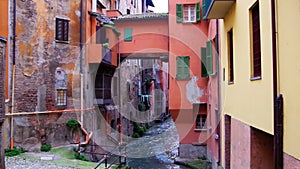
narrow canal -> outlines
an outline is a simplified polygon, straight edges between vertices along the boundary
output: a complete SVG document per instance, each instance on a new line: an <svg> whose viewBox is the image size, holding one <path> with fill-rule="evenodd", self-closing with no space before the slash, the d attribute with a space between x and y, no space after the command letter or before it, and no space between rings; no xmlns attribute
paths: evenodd
<svg viewBox="0 0 300 169"><path fill-rule="evenodd" d="M130 141L127 145L128 166L132 167L134 169L187 169L186 167L177 165L173 163L174 161L171 156L177 153L177 149L179 145L179 138L175 124L171 117L167 119L167 120L161 123L157 123L152 126L146 133L143 137Z"/></svg>

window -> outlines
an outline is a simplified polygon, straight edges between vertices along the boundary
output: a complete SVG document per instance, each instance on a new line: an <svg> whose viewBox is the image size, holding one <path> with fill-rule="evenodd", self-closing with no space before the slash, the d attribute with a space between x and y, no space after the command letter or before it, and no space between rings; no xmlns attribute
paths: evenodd
<svg viewBox="0 0 300 169"><path fill-rule="evenodd" d="M252 24L250 24L251 26L251 34L252 32L251 41L252 52L251 55L251 76L252 80L259 79L261 78L261 53L260 34L260 20L259 9L259 5L257 2L252 8L250 12L251 14L251 18Z"/></svg>
<svg viewBox="0 0 300 169"><path fill-rule="evenodd" d="M178 56L176 59L176 69L177 67L176 71L177 69L176 78L178 80L189 80L190 78L190 57L188 56Z"/></svg>
<svg viewBox="0 0 300 169"><path fill-rule="evenodd" d="M125 28L124 31L124 41L132 41L132 28Z"/></svg>
<svg viewBox="0 0 300 169"><path fill-rule="evenodd" d="M65 41L65 42L69 40L68 38L69 30L69 20L60 18L56 18L56 35L55 39L59 41Z"/></svg>
<svg viewBox="0 0 300 169"><path fill-rule="evenodd" d="M57 95L56 101L56 105L59 106L66 106L67 104L67 95L66 97L67 91L63 89L57 89L56 92L56 97Z"/></svg>
<svg viewBox="0 0 300 169"><path fill-rule="evenodd" d="M177 22L182 22L191 23L195 22L200 21L200 4L199 2L195 4L176 4L176 18Z"/></svg>
<svg viewBox="0 0 300 169"><path fill-rule="evenodd" d="M227 34L228 51L228 83L233 83L234 79L234 68L233 53L233 33L232 28Z"/></svg>
<svg viewBox="0 0 300 169"><path fill-rule="evenodd" d="M196 129L205 129L208 127L206 125L207 115L203 114L198 114L196 120Z"/></svg>

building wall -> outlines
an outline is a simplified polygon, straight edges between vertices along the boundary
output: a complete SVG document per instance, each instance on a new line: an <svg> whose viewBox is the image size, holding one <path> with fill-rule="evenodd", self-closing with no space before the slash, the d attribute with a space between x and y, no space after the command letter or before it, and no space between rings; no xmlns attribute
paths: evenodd
<svg viewBox="0 0 300 169"><path fill-rule="evenodd" d="M300 90L298 86L300 85L299 74L300 60L298 56L297 58L299 52L297 48L299 47L298 39L300 36L299 27L300 29L300 20L299 15L300 1L291 1L287 3L281 0L277 0L277 31L278 39L277 43L278 51L277 49L279 68L278 66L279 75L279 81L278 85L279 89L279 93L283 94L284 102L284 151L286 154L284 163L285 167L290 168L299 168L300 153L300 149L299 144L300 134L298 131L300 125L297 119L299 114L298 111L300 108L299 102L297 101L299 96ZM297 160L298 165L293 166L289 164L290 160L289 159ZM290 17L286 17L287 12Z"/></svg>
<svg viewBox="0 0 300 169"><path fill-rule="evenodd" d="M14 113L19 112L34 112L59 109L56 105L55 74L56 68L61 67L67 74L68 79L67 86L67 104L66 109L80 108L80 87L79 64L80 50L79 46L80 36L80 0L68 1L57 0L53 1L46 1L34 0L20 1L16 0L16 47L15 80L14 97L15 95ZM14 117L14 140L16 146L26 146L26 150L39 150L39 145L45 141L42 137L47 138L46 142L50 143L54 146L68 143L68 129L65 124L70 118L76 118L76 114L70 113L66 114L54 114ZM69 43L60 43L55 40L56 17L62 17L70 20L69 25ZM13 16L13 10L10 10L10 16ZM9 2L13 7L13 1ZM10 132L7 128L6 132ZM12 54L9 55L12 59Z"/></svg>
<svg viewBox="0 0 300 169"><path fill-rule="evenodd" d="M225 78L222 83L222 91L223 89L222 102L224 112L231 115L245 123L272 134L273 132L273 125L272 76L272 67L271 34L271 22L270 1L259 1L260 11L261 52L262 74L262 79L251 81L251 68L250 55L251 51L250 38L250 15L249 10L257 1L252 0L250 1L239 1L234 4L223 20L220 21L221 45L222 66L221 69L225 69L225 73L220 76ZM227 32L231 29L233 29L233 49L234 71L234 84L228 84L228 59L227 36Z"/></svg>
<svg viewBox="0 0 300 169"><path fill-rule="evenodd" d="M167 53L168 51L168 23L167 19L159 19L157 20L145 20L141 21L137 20L129 21L126 22L116 21L116 26L121 33L120 40L120 53L132 54L139 53ZM132 28L132 37L133 35L132 41L124 41L124 29L127 28ZM154 27L149 25L157 25Z"/></svg>
<svg viewBox="0 0 300 169"><path fill-rule="evenodd" d="M207 86L208 78L202 78L201 75L201 55L201 47L206 47L207 36L208 32L208 22L203 20L199 22L191 24L179 23L176 20L176 4L195 4L202 1L192 0L187 2L182 0L178 0L174 1L169 1L169 66L170 64L169 73L169 82L170 86L169 95L169 106L170 112L176 124L177 130L178 130L181 144L202 143L206 142L210 131L194 132L197 113L207 113L206 106L201 104L200 107L204 107L205 110L195 111L193 109L193 105L187 98L194 94L193 89L187 89L186 87L189 83L195 83L198 89L199 89L203 92L201 97L195 99L199 102L207 103ZM190 80L176 80L176 56L190 56ZM191 79L196 79L195 82Z"/></svg>
<svg viewBox="0 0 300 169"><path fill-rule="evenodd" d="M0 36L3 37L8 40L8 33L9 35L8 27L9 21L8 16L9 12L8 11L9 7L8 4L9 0L4 0L0 2L0 22ZM8 95L8 75L9 71L8 70L9 60L8 58L10 57L6 57L5 59L6 67L5 84L5 97L7 100L9 96ZM6 56L8 56L8 45L6 45Z"/></svg>

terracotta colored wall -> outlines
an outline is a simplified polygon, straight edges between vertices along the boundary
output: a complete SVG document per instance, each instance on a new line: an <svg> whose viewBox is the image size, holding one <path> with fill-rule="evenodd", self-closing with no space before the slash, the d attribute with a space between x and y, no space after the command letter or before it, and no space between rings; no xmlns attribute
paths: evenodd
<svg viewBox="0 0 300 169"><path fill-rule="evenodd" d="M120 53L130 54L133 53L167 53L168 51L168 21L166 20L147 20L143 21L135 21L119 22L115 22L116 26L121 33L120 40ZM124 28L132 28L132 37L133 35L132 41L124 41Z"/></svg>
<svg viewBox="0 0 300 169"><path fill-rule="evenodd" d="M205 47L207 39L207 31L208 25L206 21L203 21L193 24L176 23L176 4L179 3L183 4L188 2L181 0L177 0L175 1L169 1L169 25L170 47L169 55L170 71L170 79L169 77L170 85L170 110L177 109L191 109L192 107L191 103L186 99L186 90L185 88L188 81L186 80L176 81L176 56L190 56L190 66L191 70L190 74L191 76L196 76L200 79L196 82L200 88L205 91L206 87L207 79L205 78L201 78L201 58L200 51L201 47ZM194 3L199 2L195 0L191 0L187 3ZM205 95L199 101L206 101ZM178 97L178 93L180 93L180 97Z"/></svg>
<svg viewBox="0 0 300 169"><path fill-rule="evenodd" d="M297 159L292 156L285 153L284 154L284 169L299 169L300 167L300 160Z"/></svg>
<svg viewBox="0 0 300 169"><path fill-rule="evenodd" d="M1 0L0 5L0 36L4 37L4 38L8 39L8 0ZM7 100L8 96L8 64L8 58L10 57L6 57L6 72L5 89L5 97ZM6 45L6 56L8 56L9 55L8 50L8 45Z"/></svg>
<svg viewBox="0 0 300 169"><path fill-rule="evenodd" d="M250 126L247 125L237 120L232 117L231 120L231 163L231 169L242 169L240 168L246 169L250 169L250 153L251 149L250 145L251 135Z"/></svg>

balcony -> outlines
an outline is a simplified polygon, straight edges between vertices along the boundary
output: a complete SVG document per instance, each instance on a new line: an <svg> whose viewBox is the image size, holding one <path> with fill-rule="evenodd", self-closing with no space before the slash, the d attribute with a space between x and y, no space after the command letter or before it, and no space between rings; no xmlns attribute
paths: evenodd
<svg viewBox="0 0 300 169"><path fill-rule="evenodd" d="M225 17L225 16L231 8L235 2L237 0L203 0L203 19L221 19Z"/></svg>

